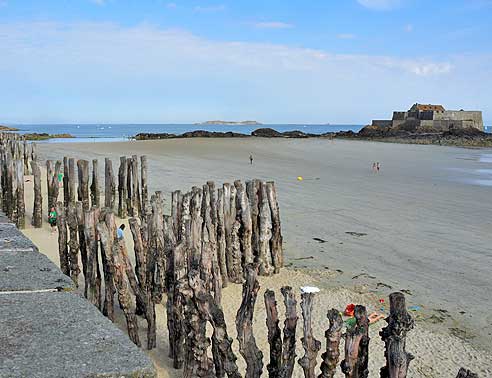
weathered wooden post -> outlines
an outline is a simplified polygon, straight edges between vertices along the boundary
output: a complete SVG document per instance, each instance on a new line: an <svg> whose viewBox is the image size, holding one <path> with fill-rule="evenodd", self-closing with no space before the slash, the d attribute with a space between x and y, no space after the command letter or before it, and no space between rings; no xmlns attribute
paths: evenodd
<svg viewBox="0 0 492 378"><path fill-rule="evenodd" d="M87 212L90 208L89 195L89 162L86 160L77 160L78 176L78 201L81 201L83 206L83 210Z"/></svg>
<svg viewBox="0 0 492 378"><path fill-rule="evenodd" d="M386 321L389 324L380 331L380 335L385 345L386 366L382 368L380 374L381 378L406 378L408 368L410 361L415 357L406 351L406 338L407 332L411 330L414 325L414 321L406 309L404 293L395 292L390 294L390 314Z"/></svg>
<svg viewBox="0 0 492 378"><path fill-rule="evenodd" d="M270 378L280 378L280 376L282 365L282 342L281 331L279 327L279 321L277 304L274 291L270 290L266 290L264 294L265 307L267 316L266 321L268 332L268 340L270 347L270 361L267 367Z"/></svg>
<svg viewBox="0 0 492 378"><path fill-rule="evenodd" d="M282 245L283 237L282 239L281 229L279 208L276 191L275 187L274 182L266 182L266 191L271 212L272 228L272 236L270 242L270 246L272 261L275 273L279 273L280 269L283 265L283 250Z"/></svg>
<svg viewBox="0 0 492 378"><path fill-rule="evenodd" d="M64 206L66 210L70 201L70 194L69 179L70 181L69 172L69 159L67 156L63 157L63 188Z"/></svg>
<svg viewBox="0 0 492 378"><path fill-rule="evenodd" d="M142 235L142 231L138 222L136 218L129 218L129 224L130 228L133 238L134 243L135 263L135 272L138 284L142 291L146 291L147 285L146 279L147 279L146 265L147 263L147 256L148 252L146 246L144 246ZM143 298L140 296L136 296L136 314L138 315L145 314L145 303L143 303Z"/></svg>
<svg viewBox="0 0 492 378"><path fill-rule="evenodd" d="M229 281L236 283L243 283L243 276L242 259L240 239L240 230L241 224L238 220L234 220L230 233L229 242L229 246L230 250L226 251L228 273Z"/></svg>
<svg viewBox="0 0 492 378"><path fill-rule="evenodd" d="M260 185L259 208L259 253L258 257L259 265L259 271L260 275L268 276L273 274L274 270L271 259L270 244L270 240L272 236L272 228L271 213L267 195L266 186L266 182L261 182Z"/></svg>
<svg viewBox="0 0 492 378"><path fill-rule="evenodd" d="M31 163L32 173L33 171L34 199L33 210L32 225L36 228L42 228L42 204L43 198L42 200L41 185L41 172L39 167L36 161L32 159Z"/></svg>
<svg viewBox="0 0 492 378"><path fill-rule="evenodd" d="M298 318L296 308L297 303L292 287L288 286L281 287L281 292L284 298L285 309L286 309L283 333L282 360L282 368L280 377L285 378L291 378L293 373L296 355L295 351L296 349L296 330Z"/></svg>
<svg viewBox="0 0 492 378"><path fill-rule="evenodd" d="M236 196L237 203L236 205L238 217L241 222L241 233L242 259L245 265L253 262L252 241L252 222L250 209L249 202L244 185L238 180L234 183L237 191L237 198Z"/></svg>
<svg viewBox="0 0 492 378"><path fill-rule="evenodd" d="M320 290L312 290L315 288L303 288L301 295L301 304L303 319L303 336L301 339L305 353L303 357L298 360L299 365L303 368L305 378L316 378L315 372L317 355L321 347L321 342L315 339L312 332L312 317L313 301L315 293Z"/></svg>
<svg viewBox="0 0 492 378"><path fill-rule="evenodd" d="M83 275L84 277L84 294L85 298L89 298L88 297L89 277L87 271L87 246L85 236L85 218L84 213L83 206L82 202L76 202L76 210L78 233L79 247L81 258Z"/></svg>
<svg viewBox="0 0 492 378"><path fill-rule="evenodd" d="M68 163L68 185L69 199L69 203L75 204L75 197L76 193L75 186L76 188L75 167L75 159L73 158L69 158Z"/></svg>
<svg viewBox="0 0 492 378"><path fill-rule="evenodd" d="M17 160L16 169L16 175L15 179L17 182L16 188L17 192L16 197L17 201L15 204L17 211L16 224L19 229L23 229L25 226L25 211L24 188L24 166L22 160Z"/></svg>
<svg viewBox="0 0 492 378"><path fill-rule="evenodd" d="M99 187L98 170L98 160L93 158L92 163L92 182L90 188L91 206L94 207L99 207L100 205L100 191Z"/></svg>
<svg viewBox="0 0 492 378"><path fill-rule="evenodd" d="M115 207L115 200L116 190L115 179L113 171L112 162L110 158L105 158L105 207L114 211Z"/></svg>
<svg viewBox="0 0 492 378"><path fill-rule="evenodd" d="M55 207L58 199L59 190L58 177L60 173L61 165L60 161L53 162L52 160L47 160L47 175L48 197L48 214L51 209Z"/></svg>
<svg viewBox="0 0 492 378"><path fill-rule="evenodd" d="M138 168L138 159L137 155L132 155L131 162L132 168L131 173L132 171L132 202L134 210L133 216L138 216L142 214L141 198L140 193L139 171Z"/></svg>
<svg viewBox="0 0 492 378"><path fill-rule="evenodd" d="M137 318L131 304L132 300L130 294L127 280L125 275L126 265L126 261L124 261L122 250L127 248L124 245L124 241L116 239L113 246L114 268L114 281L117 289L119 302L124 313L127 323L127 328L129 337L139 348L141 344L138 333L138 325Z"/></svg>
<svg viewBox="0 0 492 378"><path fill-rule="evenodd" d="M257 266L254 264L250 264L245 267L245 281L243 285L242 302L236 316L236 321L237 337L239 344L239 350L246 363L246 371L245 378L253 378L261 376L263 365L263 354L256 344L252 327L254 308L258 291L260 287L257 277Z"/></svg>
<svg viewBox="0 0 492 378"><path fill-rule="evenodd" d="M228 336L226 324L223 312L221 307L204 287L199 277L199 272L195 270L189 273L189 284L194 293L194 301L199 311L211 324L213 328L212 340L213 350L213 354L215 369L215 377L224 377L226 373L229 378L241 378L236 362L237 359L232 349L232 339Z"/></svg>
<svg viewBox="0 0 492 378"><path fill-rule="evenodd" d="M148 171L147 156L143 155L140 157L141 163L141 213L143 214L147 214L147 211L149 207L148 188Z"/></svg>
<svg viewBox="0 0 492 378"><path fill-rule="evenodd" d="M329 328L325 331L326 343L326 351L322 354L321 373L317 378L333 378L336 372L336 368L338 364L340 353L339 347L342 331L343 321L339 311L335 309L332 309L327 312L327 317L329 321Z"/></svg>
<svg viewBox="0 0 492 378"><path fill-rule="evenodd" d="M222 278L222 283L223 287L226 287L229 280L228 277L227 265L226 254L226 237L224 219L224 195L223 188L218 188L217 205L217 255L220 271Z"/></svg>
<svg viewBox="0 0 492 378"><path fill-rule="evenodd" d="M65 210L62 202L57 202L56 207L57 217L58 239L59 252L60 268L65 275L70 276L70 267L68 245L68 240L66 219L65 214Z"/></svg>
<svg viewBox="0 0 492 378"><path fill-rule="evenodd" d="M29 145L28 145L26 140L24 138L23 143L23 174L25 175L29 175Z"/></svg>
<svg viewBox="0 0 492 378"><path fill-rule="evenodd" d="M176 241L180 241L180 231L179 233L181 222L181 218L182 198L181 191L177 190L172 192L171 197L171 212L172 226L174 237Z"/></svg>
<svg viewBox="0 0 492 378"><path fill-rule="evenodd" d="M127 172L127 159L123 155L120 159L120 165L118 173L118 217L122 218L122 219L127 217L127 182L126 184L127 178L126 174Z"/></svg>
<svg viewBox="0 0 492 378"><path fill-rule="evenodd" d="M193 186L192 191L192 195L190 205L191 224L190 245L191 248L190 253L190 258L188 262L190 270L192 266L197 266L200 264L201 256L201 239L203 219L201 215L202 197L202 189Z"/></svg>
<svg viewBox="0 0 492 378"><path fill-rule="evenodd" d="M80 271L78 260L79 243L78 242L78 227L77 212L75 204L69 201L67 211L67 220L69 231L70 238L68 243L69 247L69 254L70 276L77 288L78 286L78 278Z"/></svg>
<svg viewBox="0 0 492 378"><path fill-rule="evenodd" d="M113 246L115 241L115 237L113 234L112 229L115 223L114 220L114 214L106 208L107 211L105 216L105 220L98 223L97 228L100 237L102 250L101 252L103 267L105 286L103 313L107 317L114 322L114 296L115 292L114 279L115 266L114 268Z"/></svg>
<svg viewBox="0 0 492 378"><path fill-rule="evenodd" d="M213 370L213 361L208 357L207 350L210 344L210 340L206 336L206 325L207 319L204 313L197 308L194 298L194 293L187 282L179 291L185 304L185 313L184 320L186 333L185 348L185 357L183 374L183 378L199 378L204 377L210 378L214 377ZM196 273L197 277L200 274Z"/></svg>
<svg viewBox="0 0 492 378"><path fill-rule="evenodd" d="M100 309L102 309L101 302L101 288L99 264L98 253L98 245L96 223L99 217L99 209L92 209L84 212L84 232L87 249L87 260L86 275L87 273L86 286L88 283L87 294L87 299L93 304Z"/></svg>
<svg viewBox="0 0 492 378"><path fill-rule="evenodd" d="M365 306L355 305L354 315L356 320L356 324L354 327L346 329L345 340L345 359L342 361L341 366L342 371L347 378L364 378L368 376L368 354L369 338L368 333L369 323Z"/></svg>
<svg viewBox="0 0 492 378"><path fill-rule="evenodd" d="M259 200L258 193L260 186L260 181L256 179L255 180L247 181L246 184L246 190L249 202L251 215L252 229L252 252L255 258L259 256Z"/></svg>
<svg viewBox="0 0 492 378"><path fill-rule="evenodd" d="M32 142L34 143L31 143L31 161L33 161L37 162L37 152L36 143Z"/></svg>

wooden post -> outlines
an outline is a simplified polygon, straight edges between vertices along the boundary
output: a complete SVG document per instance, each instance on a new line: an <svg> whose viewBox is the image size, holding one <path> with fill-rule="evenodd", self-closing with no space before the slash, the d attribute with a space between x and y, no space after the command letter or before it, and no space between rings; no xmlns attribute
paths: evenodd
<svg viewBox="0 0 492 378"><path fill-rule="evenodd" d="M129 224L130 228L133 238L134 243L135 263L135 272L139 287L144 291L146 290L147 284L146 280L147 276L146 268L147 252L147 248L144 248L144 244L142 238L142 232L139 224L136 218L129 218ZM145 314L145 303L142 302L143 298L140 296L136 296L136 314L138 315Z"/></svg>
<svg viewBox="0 0 492 378"><path fill-rule="evenodd" d="M210 194L208 185L203 185L202 190L202 214L203 222L201 226L201 233L200 260L200 274L205 286L206 290L213 291L213 271L212 267L213 263L213 256L216 248L215 239L215 230L212 223L210 203Z"/></svg>
<svg viewBox="0 0 492 378"><path fill-rule="evenodd" d="M296 346L296 334L297 320L298 320L296 308L297 303L292 287L288 286L281 287L281 292L284 298L284 302L286 310L283 333L282 360L282 369L280 377L285 378L291 378L294 368L296 353L295 354Z"/></svg>
<svg viewBox="0 0 492 378"><path fill-rule="evenodd" d="M114 295L115 293L114 278L115 267L114 266L113 247L115 240L112 230L114 227L114 215L112 212L108 211L105 216L105 221L97 223L97 230L100 237L102 250L101 252L105 284L105 289L103 310L103 314L108 317L111 321L115 321L114 312Z"/></svg>
<svg viewBox="0 0 492 378"><path fill-rule="evenodd" d="M37 144L33 142L32 144L31 142L31 161L36 161L37 163L37 154L36 149L37 151L36 145Z"/></svg>
<svg viewBox="0 0 492 378"><path fill-rule="evenodd" d="M206 319L205 314L198 310L195 304L193 292L187 284L180 290L180 294L183 298L185 305L185 327L186 331L185 350L185 357L183 374L183 378L210 378L214 377L213 370L213 361L208 357L207 350L210 344L210 340L206 336Z"/></svg>
<svg viewBox="0 0 492 378"><path fill-rule="evenodd" d="M240 229L241 223L237 220L235 220L232 227L229 239L229 246L230 250L227 253L227 264L229 281L236 283L242 283L243 279L242 258L240 240Z"/></svg>
<svg viewBox="0 0 492 378"><path fill-rule="evenodd" d="M183 367L184 361L184 344L186 336L184 312L185 304L185 298L183 292L187 284L187 260L186 260L188 245L184 242L180 242L173 251L174 275L174 285L172 297L167 299L172 299L173 325L172 332L169 333L170 345L172 345L172 351L173 365L175 369L179 369ZM188 225L190 222L188 219Z"/></svg>
<svg viewBox="0 0 492 378"><path fill-rule="evenodd" d="M383 378L405 378L407 374L409 363L415 357L406 351L406 338L407 332L411 330L414 326L414 321L406 309L404 294L398 292L390 293L390 314L386 321L389 324L380 331L380 335L385 345L386 366L381 369L380 376Z"/></svg>
<svg viewBox="0 0 492 378"><path fill-rule="evenodd" d="M68 163L68 187L69 199L69 203L75 204L76 187L75 166L75 159L73 158L69 158ZM66 172L65 175L67 174Z"/></svg>
<svg viewBox="0 0 492 378"><path fill-rule="evenodd" d="M70 276L70 267L69 258L67 228L65 213L65 210L62 202L57 202L56 207L57 217L58 237L60 268L65 275Z"/></svg>
<svg viewBox="0 0 492 378"><path fill-rule="evenodd" d="M268 331L268 340L270 347L270 361L267 367L270 378L280 378L280 374L282 365L282 344L281 331L279 327L279 320L276 300L274 291L270 290L266 290L264 294L264 298L267 317L266 319L266 323Z"/></svg>
<svg viewBox="0 0 492 378"><path fill-rule="evenodd" d="M327 316L330 326L325 332L326 342L326 351L322 354L321 373L317 378L332 378L335 376L340 354L339 346L342 332L343 321L339 311L335 309L328 310Z"/></svg>
<svg viewBox="0 0 492 378"><path fill-rule="evenodd" d="M105 157L105 207L114 211L115 207L115 198L116 192L115 181L111 159Z"/></svg>
<svg viewBox="0 0 492 378"><path fill-rule="evenodd" d="M77 217L79 248L81 256L82 268L84 279L84 297L88 298L89 277L87 271L87 246L85 236L85 218L84 213L83 206L81 202L76 202L76 211Z"/></svg>
<svg viewBox="0 0 492 378"><path fill-rule="evenodd" d="M224 377L226 373L229 378L241 378L236 362L237 358L232 349L232 339L228 335L224 314L221 307L211 295L204 287L199 277L201 275L195 270L190 272L189 277L189 283L194 293L195 304L200 312L211 324L213 328L212 340L215 371L215 377Z"/></svg>
<svg viewBox="0 0 492 378"><path fill-rule="evenodd" d="M14 159L9 162L9 177L10 185L9 185L11 192L10 196L11 200L11 204L9 205L10 209L10 218L13 223L17 224L17 198L18 194L17 185L18 184L17 177L17 166L18 160Z"/></svg>
<svg viewBox="0 0 492 378"><path fill-rule="evenodd" d="M274 182L266 182L266 191L271 212L272 228L272 236L270 242L270 248L272 260L273 265L275 273L278 273L283 265L283 250L282 245L283 237L282 239L281 229L279 208L276 191L275 187Z"/></svg>
<svg viewBox="0 0 492 378"><path fill-rule="evenodd" d="M47 162L47 174L48 196L48 213L54 206L55 208L58 198L59 191L58 176L60 173L61 166L61 162L57 161L53 166L53 161L49 160Z"/></svg>
<svg viewBox="0 0 492 378"><path fill-rule="evenodd" d="M151 214L149 217L149 246L150 258L147 258L146 272L147 276L147 282L151 282L151 286L148 286L148 291L151 296L152 303L161 303L163 295L166 290L165 282L166 274L166 244L164 234L164 227L163 204L160 191L155 193L157 194L151 196Z"/></svg>
<svg viewBox="0 0 492 378"><path fill-rule="evenodd" d="M251 215L252 231L252 253L256 259L259 255L259 202L258 193L260 186L260 181L255 179L256 180L248 181L246 183L246 190L249 202Z"/></svg>
<svg viewBox="0 0 492 378"><path fill-rule="evenodd" d="M148 206L149 208L148 187L148 171L147 156L143 155L140 157L141 163L141 211L143 214L147 214Z"/></svg>
<svg viewBox="0 0 492 378"><path fill-rule="evenodd" d="M63 189L64 205L65 209L68 209L68 205L70 202L70 189L69 182L70 178L69 173L69 160L67 156L63 157Z"/></svg>
<svg viewBox="0 0 492 378"><path fill-rule="evenodd" d="M134 216L143 215L141 202L140 189L139 173L138 166L138 159L137 155L132 155L131 163L132 165L132 201L134 208L134 212L135 212Z"/></svg>
<svg viewBox="0 0 492 378"><path fill-rule="evenodd" d="M42 228L42 204L41 181L41 172L39 167L36 161L32 159L31 166L33 174L34 188L34 199L33 210L32 225L36 228Z"/></svg>
<svg viewBox="0 0 492 378"><path fill-rule="evenodd" d="M241 222L241 239L242 253L244 264L245 265L253 262L252 241L252 222L250 209L249 202L244 186L239 180L235 182L235 186L237 191L237 203L236 205L238 217Z"/></svg>
<svg viewBox="0 0 492 378"><path fill-rule="evenodd" d="M92 182L90 187L91 205L91 206L95 207L99 207L100 205L100 191L99 187L98 170L98 160L93 158L92 163L93 168L92 171Z"/></svg>
<svg viewBox="0 0 492 378"><path fill-rule="evenodd" d="M24 166L22 160L17 160L16 169L16 176L15 178L17 182L17 187L16 185L17 192L16 197L17 201L15 205L17 209L16 225L20 229L25 228L25 211L24 188Z"/></svg>
<svg viewBox="0 0 492 378"><path fill-rule="evenodd" d="M23 143L23 174L25 175L29 175L29 147L26 140L24 138Z"/></svg>
<svg viewBox="0 0 492 378"><path fill-rule="evenodd" d="M83 210L87 212L90 208L89 197L89 189L88 185L89 181L89 162L85 160L77 160L78 176L78 201L81 201L83 206Z"/></svg>
<svg viewBox="0 0 492 378"><path fill-rule="evenodd" d="M342 371L347 378L364 378L368 376L368 353L369 339L368 332L369 324L365 306L356 305L354 312L356 322L355 326L346 330L345 339L345 359L342 361L341 366Z"/></svg>
<svg viewBox="0 0 492 378"><path fill-rule="evenodd" d="M181 192L178 190L172 192L171 197L171 208L172 226L174 237L176 241L180 241L180 233L181 217L182 197Z"/></svg>
<svg viewBox="0 0 492 378"><path fill-rule="evenodd" d="M94 209L84 212L84 232L87 249L87 264L86 273L87 275L86 284L88 284L87 293L87 299L93 304L100 309L102 309L101 302L101 283L99 278L100 276L98 254L98 245L96 225L98 218L97 210Z"/></svg>
<svg viewBox="0 0 492 378"><path fill-rule="evenodd" d="M226 287L228 282L228 276L226 256L226 236L224 222L224 193L223 188L218 188L217 209L217 255L220 271L222 278L222 283L223 287Z"/></svg>
<svg viewBox="0 0 492 378"><path fill-rule="evenodd" d="M242 302L236 316L237 337L239 344L239 350L246 363L246 371L245 378L252 378L261 376L263 365L263 355L256 344L252 327L254 308L258 291L260 287L257 277L257 265L250 264L245 267L245 281L243 285L242 298Z"/></svg>
<svg viewBox="0 0 492 378"><path fill-rule="evenodd" d="M312 315L314 292L305 290L303 290L301 296L301 304L303 319L303 336L301 339L305 353L303 357L298 360L299 365L303 368L305 378L316 378L315 372L317 355L321 347L321 342L315 339L312 332Z"/></svg>
<svg viewBox="0 0 492 378"><path fill-rule="evenodd" d="M152 301L151 293L151 289L148 285L153 281L147 281L151 273L148 273L146 269L148 263L147 258L141 237L141 232L138 224L135 218L130 219L130 225L134 239L135 254L140 256L140 264L145 263L146 265L140 266L141 276L142 282L137 282L137 278L134 271L125 246L120 242L120 253L122 261L125 265L126 274L131 287L136 297L137 302L142 305L144 314L147 322L147 349L153 349L156 345L155 305Z"/></svg>
<svg viewBox="0 0 492 378"><path fill-rule="evenodd" d="M267 276L272 275L274 271L271 260L270 244L270 240L272 236L272 228L271 213L266 190L266 183L261 182L260 186L259 207L259 254L258 258L259 264L259 274Z"/></svg>
<svg viewBox="0 0 492 378"><path fill-rule="evenodd" d="M70 239L69 240L69 254L70 276L77 288L78 286L78 277L80 273L80 270L78 262L78 252L79 248L78 237L78 228L77 213L76 208L74 203L69 202L67 212L67 223L68 223Z"/></svg>
<svg viewBox="0 0 492 378"><path fill-rule="evenodd" d="M127 323L127 328L129 337L139 348L141 344L138 333L138 324L136 315L132 308L131 302L132 302L125 273L126 269L126 262L123 257L122 249L125 248L123 240L116 239L113 246L114 268L114 281L117 289L119 302L124 313Z"/></svg>
<svg viewBox="0 0 492 378"><path fill-rule="evenodd" d="M127 171L127 159L123 155L120 159L120 165L118 173L118 217L122 218L122 219L127 217L127 188L126 183L127 179L126 175Z"/></svg>

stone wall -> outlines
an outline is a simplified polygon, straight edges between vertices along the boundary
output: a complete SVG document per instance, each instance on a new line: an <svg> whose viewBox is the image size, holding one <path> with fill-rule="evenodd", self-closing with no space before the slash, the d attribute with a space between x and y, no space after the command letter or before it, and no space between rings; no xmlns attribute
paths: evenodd
<svg viewBox="0 0 492 378"><path fill-rule="evenodd" d="M483 131L483 126L482 111L456 111L450 110L441 113L437 113L433 116L435 120L462 121L467 121L461 124L466 125L473 125L470 127L473 127Z"/></svg>
<svg viewBox="0 0 492 378"><path fill-rule="evenodd" d="M156 378L156 372L150 359L119 329L96 308L84 298L76 293L71 280L52 262L0 212L0 333L1 337L0 356L0 378L16 378L27 377L34 378L49 377L56 378L69 377L73 378L92 377L119 378Z"/></svg>

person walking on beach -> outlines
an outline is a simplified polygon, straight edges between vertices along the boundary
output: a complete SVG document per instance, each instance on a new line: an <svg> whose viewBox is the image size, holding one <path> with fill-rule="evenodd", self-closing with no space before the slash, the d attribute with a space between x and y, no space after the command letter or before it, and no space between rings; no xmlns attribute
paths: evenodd
<svg viewBox="0 0 492 378"><path fill-rule="evenodd" d="M372 167L372 172L375 173L377 172L376 167L376 162L373 162Z"/></svg>
<svg viewBox="0 0 492 378"><path fill-rule="evenodd" d="M117 230L117 239L120 240L124 239L124 234L125 224L121 224L119 228Z"/></svg>
<svg viewBox="0 0 492 378"><path fill-rule="evenodd" d="M379 173L380 169L380 163L378 162L377 161L376 166L377 173Z"/></svg>
<svg viewBox="0 0 492 378"><path fill-rule="evenodd" d="M51 234L53 234L55 232L57 223L57 213L54 207L52 207L48 215L48 221L51 227Z"/></svg>
<svg viewBox="0 0 492 378"><path fill-rule="evenodd" d="M251 166L253 163L253 157L251 153L249 157L250 163Z"/></svg>

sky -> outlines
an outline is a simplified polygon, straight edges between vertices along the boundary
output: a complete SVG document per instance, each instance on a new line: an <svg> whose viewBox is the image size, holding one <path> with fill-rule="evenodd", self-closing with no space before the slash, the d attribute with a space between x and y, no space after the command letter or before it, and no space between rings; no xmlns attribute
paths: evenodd
<svg viewBox="0 0 492 378"><path fill-rule="evenodd" d="M231 1L97 0L0 0L0 123L191 123L214 119L235 120L255 120L265 123L306 123L367 124L372 119L390 118L393 110L406 110L415 102L443 104L447 109L483 110L485 125L492 125L492 0L237 0Z"/></svg>

